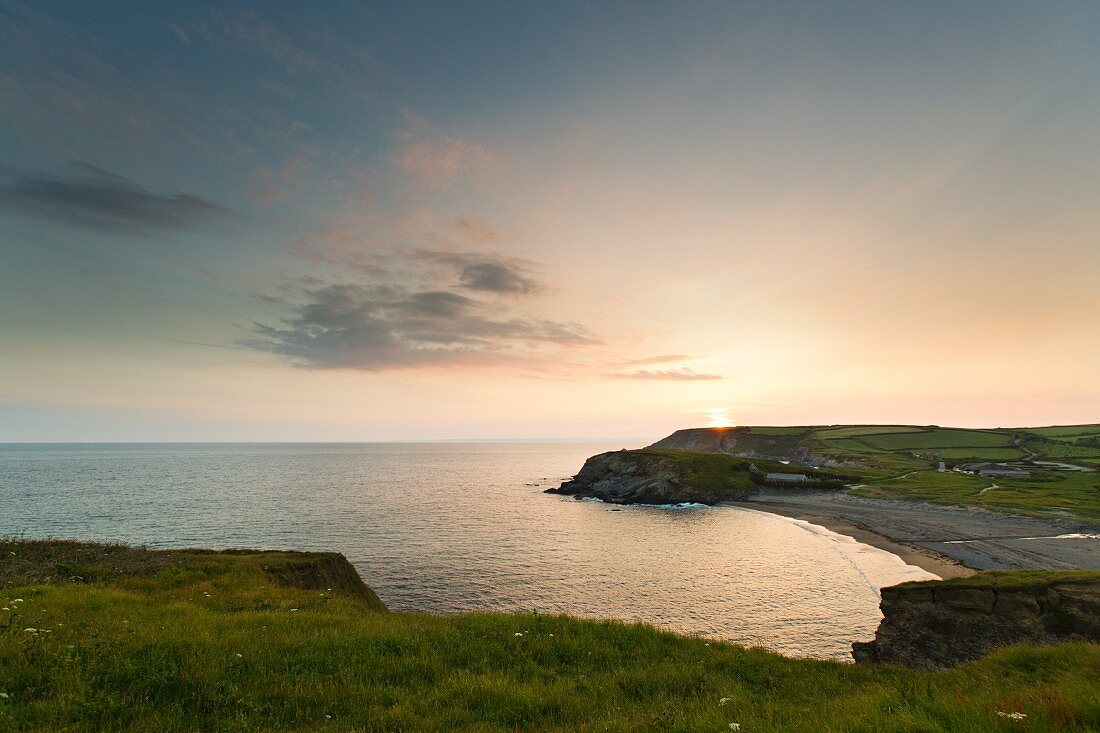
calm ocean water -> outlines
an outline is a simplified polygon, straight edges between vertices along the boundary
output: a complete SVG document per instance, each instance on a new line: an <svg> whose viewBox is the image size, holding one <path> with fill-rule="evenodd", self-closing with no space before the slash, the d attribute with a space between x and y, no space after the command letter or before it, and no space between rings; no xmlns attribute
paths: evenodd
<svg viewBox="0 0 1100 733"><path fill-rule="evenodd" d="M587 456L620 445L554 444L222 444L0 445L0 534L124 541L160 547L180 546L276 548L343 551L391 609L446 613L470 610L533 610L648 622L679 632L705 635L803 656L847 658L851 641L871 638L879 620L877 587L927 575L893 556L799 521L735 508L691 508L613 507L540 493L578 470Z"/></svg>

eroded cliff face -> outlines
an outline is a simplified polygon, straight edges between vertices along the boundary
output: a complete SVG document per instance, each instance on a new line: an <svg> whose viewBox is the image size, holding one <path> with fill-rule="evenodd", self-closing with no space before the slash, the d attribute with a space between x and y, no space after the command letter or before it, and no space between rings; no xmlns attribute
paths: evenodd
<svg viewBox="0 0 1100 733"><path fill-rule="evenodd" d="M1100 641L1100 580L1053 580L1024 585L988 586L931 582L883 588L880 607L884 615L873 642L853 643L853 656L858 663L878 662L923 668L947 667L980 657L1000 647L1019 643L1048 644L1069 641Z"/></svg>
<svg viewBox="0 0 1100 733"><path fill-rule="evenodd" d="M557 488L549 489L545 492L570 495L580 498L589 497L616 504L675 504L688 503L715 504L721 501L745 498L755 490L747 472L737 475L732 472L720 486L697 479L693 474L691 465L675 457L624 450L596 455L587 460L577 475Z"/></svg>

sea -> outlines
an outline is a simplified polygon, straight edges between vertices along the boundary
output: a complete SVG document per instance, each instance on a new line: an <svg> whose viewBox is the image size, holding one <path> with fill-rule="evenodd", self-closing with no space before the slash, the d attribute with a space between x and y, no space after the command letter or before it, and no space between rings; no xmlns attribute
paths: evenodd
<svg viewBox="0 0 1100 733"><path fill-rule="evenodd" d="M123 542L154 547L259 548L343 552L391 610L448 614L469 611L521 611L648 623L675 632L763 647L791 656L847 660L852 641L872 639L879 620L879 588L900 582L934 577L895 556L807 522L736 507L615 506L543 493L576 473L589 455L630 446L615 443L547 443L179 444L0 444L0 535Z"/></svg>

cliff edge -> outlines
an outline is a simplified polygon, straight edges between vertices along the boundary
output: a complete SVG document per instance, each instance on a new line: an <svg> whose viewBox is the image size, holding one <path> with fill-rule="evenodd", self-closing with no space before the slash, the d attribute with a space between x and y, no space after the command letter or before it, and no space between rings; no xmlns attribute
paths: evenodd
<svg viewBox="0 0 1100 733"><path fill-rule="evenodd" d="M1100 571L993 571L968 578L905 584L882 589L880 607L884 615L873 641L853 643L853 656L857 663L885 663L921 668L949 667L981 657L997 648L1020 643L1043 645L1069 641L1100 641Z"/></svg>

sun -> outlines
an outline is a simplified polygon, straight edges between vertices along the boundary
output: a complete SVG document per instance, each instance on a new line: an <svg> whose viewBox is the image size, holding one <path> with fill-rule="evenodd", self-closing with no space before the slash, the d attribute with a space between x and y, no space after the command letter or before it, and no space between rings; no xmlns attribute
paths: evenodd
<svg viewBox="0 0 1100 733"><path fill-rule="evenodd" d="M709 416L708 428L726 428L733 427L734 423L729 413L729 408L717 407L719 408L709 408L703 411Z"/></svg>

